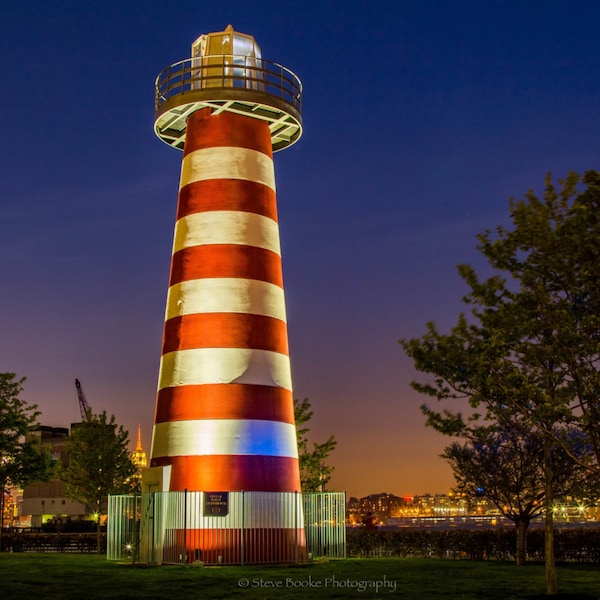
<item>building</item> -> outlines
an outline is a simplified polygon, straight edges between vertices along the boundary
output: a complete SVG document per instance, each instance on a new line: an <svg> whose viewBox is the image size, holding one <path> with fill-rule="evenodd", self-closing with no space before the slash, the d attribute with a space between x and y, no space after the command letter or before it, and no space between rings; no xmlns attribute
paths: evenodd
<svg viewBox="0 0 600 600"><path fill-rule="evenodd" d="M132 462L137 466L139 475L141 478L141 470L147 467L147 459L145 451L143 449L141 439L141 427L142 426L138 425L136 447L132 454Z"/></svg>
<svg viewBox="0 0 600 600"><path fill-rule="evenodd" d="M347 521L349 525L359 525L363 523L367 515L373 515L379 524L385 524L387 519L400 515L407 505L407 500L408 499L384 492L378 494L374 494L358 499L352 496L347 503Z"/></svg>
<svg viewBox="0 0 600 600"><path fill-rule="evenodd" d="M37 482L26 485L23 490L23 497L20 509L21 523L26 522L33 527L38 527L46 523L61 524L76 520L85 520L90 514L83 504L71 500L66 497L66 484L56 478L48 482ZM65 444L69 434L69 429L44 426L39 426L32 431L33 436L39 438L40 442L49 448L52 458L56 461L60 461L63 465L67 465L68 459L65 449Z"/></svg>

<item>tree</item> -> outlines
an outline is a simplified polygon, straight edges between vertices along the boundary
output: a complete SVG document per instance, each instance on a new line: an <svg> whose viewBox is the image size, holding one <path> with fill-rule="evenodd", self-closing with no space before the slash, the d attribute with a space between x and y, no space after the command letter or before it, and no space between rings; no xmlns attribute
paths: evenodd
<svg viewBox="0 0 600 600"><path fill-rule="evenodd" d="M504 423L495 426L477 427L470 432L468 441L462 444L454 442L446 448L442 455L452 467L459 491L471 497L485 497L495 505L501 513L516 525L516 565L526 564L526 549L527 531L532 519L543 513L545 489L544 462L544 444L542 439L521 428L515 423ZM557 448L553 458L554 492L559 495L565 495L573 491L582 476L581 471L561 449Z"/></svg>
<svg viewBox="0 0 600 600"><path fill-rule="evenodd" d="M114 414L109 420L105 411L98 415L93 414L89 411L84 421L73 427L65 445L65 449L68 457L68 465L62 468L61 477L65 483L67 496L85 505L88 510L97 516L97 548L100 553L100 538L101 516L106 514L109 495L131 492L131 479L136 471L136 466L133 462L128 447L129 441L128 432L116 424Z"/></svg>
<svg viewBox="0 0 600 600"><path fill-rule="evenodd" d="M49 480L53 465L53 461L46 450L30 435L31 431L37 424L37 419L40 414L36 405L30 405L19 398L26 378L16 379L16 373L0 373L0 490L1 494L0 535L4 524L4 499L9 486L22 486L31 481L37 481Z"/></svg>
<svg viewBox="0 0 600 600"><path fill-rule="evenodd" d="M331 452L335 449L337 442L332 434L327 441L321 444L313 442L312 449L309 447L308 434L310 430L306 425L313 415L310 403L307 399L302 400L294 399L294 406L295 420L297 432L301 487L303 492L321 492L325 490L325 486L330 480L334 467L324 464Z"/></svg>
<svg viewBox="0 0 600 600"><path fill-rule="evenodd" d="M440 334L433 323L427 324L427 332L419 339L401 341L406 353L413 358L417 370L434 375L433 382L414 384L415 389L440 401L467 399L471 414L466 417L455 410L436 411L426 405L422 407L428 424L449 435L464 435L479 421L490 423L518 420L544 443L544 493L546 528L546 581L548 595L558 594L554 563L552 510L554 485L552 459L557 447L589 473L600 474L600 407L598 396L600 385L600 293L600 174L589 170L583 177L571 172L557 190L548 174L542 200L530 190L521 201L510 200L511 229L498 227L494 235L489 230L478 236L478 248L495 274L481 280L471 266L459 265L459 273L470 289L463 301L472 308L469 319L462 313L448 335ZM575 455L568 443L574 429L578 432L585 452Z"/></svg>

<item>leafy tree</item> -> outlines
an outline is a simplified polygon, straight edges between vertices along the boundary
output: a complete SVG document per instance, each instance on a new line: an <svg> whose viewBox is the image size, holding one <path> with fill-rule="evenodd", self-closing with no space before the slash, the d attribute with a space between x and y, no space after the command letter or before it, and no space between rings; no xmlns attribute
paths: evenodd
<svg viewBox="0 0 600 600"><path fill-rule="evenodd" d="M62 468L61 477L65 483L67 496L85 505L88 510L97 516L97 547L100 552L100 538L101 516L107 513L108 495L132 492L132 477L136 471L136 466L133 462L128 447L129 441L128 432L116 424L114 414L109 420L105 411L98 415L93 415L90 410L83 422L73 427L65 445L65 449L68 456L68 465Z"/></svg>
<svg viewBox="0 0 600 600"><path fill-rule="evenodd" d="M297 433L301 487L303 492L317 492L324 491L326 485L330 480L334 467L324 464L331 452L335 449L337 442L332 434L325 442L320 444L313 442L312 449L309 444L308 437L310 429L306 425L313 415L310 403L307 399L302 400L294 399L295 420Z"/></svg>
<svg viewBox="0 0 600 600"><path fill-rule="evenodd" d="M493 235L489 230L478 236L478 248L495 274L482 280L469 265L459 265L458 271L470 289L462 300L472 307L469 319L462 313L448 335L440 334L433 323L429 323L425 335L418 339L401 341L406 353L413 358L417 370L433 375L433 381L413 384L416 390L440 400L468 400L469 417L456 410L437 411L425 405L421 408L427 416L427 424L448 435L462 435L472 430L478 421L493 423L518 419L532 434L542 439L544 450L544 493L546 528L546 572L547 594L558 594L555 574L552 513L553 497L553 454L557 447L588 472L600 474L600 407L598 396L600 385L600 280L597 273L600 262L600 174L589 170L583 177L571 172L557 190L548 174L542 199L530 191L519 201L510 200L511 230L499 226ZM579 432L585 452L576 455L568 442L573 429Z"/></svg>
<svg viewBox="0 0 600 600"><path fill-rule="evenodd" d="M22 486L31 481L49 480L53 464L52 460L49 454L30 433L37 423L37 419L40 414L36 405L30 405L18 397L22 391L25 378L17 379L15 373L0 373L0 487L1 497L0 536L4 521L4 499L9 486Z"/></svg>
<svg viewBox="0 0 600 600"><path fill-rule="evenodd" d="M544 444L542 439L513 423L503 423L495 426L474 428L468 435L468 441L462 444L454 442L446 448L442 456L451 464L459 490L470 497L486 497L516 526L516 565L526 564L526 550L527 530L533 518L543 513L545 489L544 458ZM556 494L564 495L573 492L582 476L581 467L577 468L561 448L556 448L553 457L554 490Z"/></svg>

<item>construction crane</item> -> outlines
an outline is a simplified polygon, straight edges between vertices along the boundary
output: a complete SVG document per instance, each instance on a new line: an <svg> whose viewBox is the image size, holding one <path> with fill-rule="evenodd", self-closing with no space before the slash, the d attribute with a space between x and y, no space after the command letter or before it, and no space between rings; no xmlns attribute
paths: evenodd
<svg viewBox="0 0 600 600"><path fill-rule="evenodd" d="M78 379L75 379L75 384L77 391L77 393L82 420L86 421L91 412L91 409L87 402L82 388L80 383Z"/></svg>

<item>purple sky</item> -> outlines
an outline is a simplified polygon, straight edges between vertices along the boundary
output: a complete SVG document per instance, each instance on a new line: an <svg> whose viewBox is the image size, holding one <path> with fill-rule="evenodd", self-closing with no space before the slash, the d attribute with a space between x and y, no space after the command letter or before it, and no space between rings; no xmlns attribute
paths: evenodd
<svg viewBox="0 0 600 600"><path fill-rule="evenodd" d="M397 340L422 334L429 319L446 329L456 320L463 287L454 267L461 262L479 264L474 235L507 220L507 199L541 187L546 171L560 178L570 170L600 169L600 49L597 32L600 4L594 0L482 1L459 0L278 2L118 1L7 1L2 7L2 51L0 223L1 332L0 369L28 377L24 399L39 406L44 424L63 427L80 418L74 381L78 376L93 410L114 414L135 439L138 422L149 453L181 154L160 142L153 134L153 86L157 73L170 64L189 57L191 43L201 34L224 29L230 22L236 30L256 36L264 57L296 72L304 84L304 135L299 143L275 156L279 211L295 397L308 397L315 412L311 426L316 442L335 434L339 444L330 461L337 467L331 487L355 496L384 491L403 495L447 491L454 482L449 468L438 456L448 440L425 428L418 406L424 401L408 385L415 375Z"/></svg>

